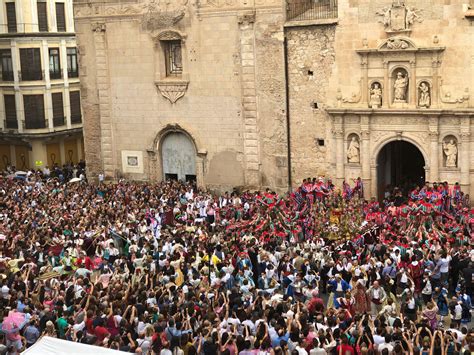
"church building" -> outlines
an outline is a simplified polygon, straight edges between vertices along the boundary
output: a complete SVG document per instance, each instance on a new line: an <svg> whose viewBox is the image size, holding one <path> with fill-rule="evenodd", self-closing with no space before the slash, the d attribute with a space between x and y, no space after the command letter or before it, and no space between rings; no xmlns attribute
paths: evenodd
<svg viewBox="0 0 474 355"><path fill-rule="evenodd" d="M338 185L360 177L364 184L366 197L381 197L388 186L441 181L458 182L467 194L474 185L474 152L473 135L474 101L472 95L474 79L474 4L466 0L186 0L125 0L118 1L76 0L74 8L79 57L86 161L92 178L103 172L108 179L126 178L157 181L169 178L197 181L199 186L220 190L268 187L282 191L299 184L306 177L328 176Z"/></svg>

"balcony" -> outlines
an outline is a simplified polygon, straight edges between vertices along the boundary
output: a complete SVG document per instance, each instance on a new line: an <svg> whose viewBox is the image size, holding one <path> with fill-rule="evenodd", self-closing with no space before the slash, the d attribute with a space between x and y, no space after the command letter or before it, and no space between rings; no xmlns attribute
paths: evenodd
<svg viewBox="0 0 474 355"><path fill-rule="evenodd" d="M63 74L62 70L50 70L50 79L53 80L57 79L61 79L63 78Z"/></svg>
<svg viewBox="0 0 474 355"><path fill-rule="evenodd" d="M303 21L326 20L333 20L338 18L338 0L286 0L286 21Z"/></svg>
<svg viewBox="0 0 474 355"><path fill-rule="evenodd" d="M22 121L24 130L25 129L43 129L48 127L48 124L46 120L33 120L31 121Z"/></svg>
<svg viewBox="0 0 474 355"><path fill-rule="evenodd" d="M79 73L78 70L69 70L68 68L68 78L77 78L79 77Z"/></svg>
<svg viewBox="0 0 474 355"><path fill-rule="evenodd" d="M7 129L18 129L18 124L17 120L4 120L4 127Z"/></svg>
<svg viewBox="0 0 474 355"><path fill-rule="evenodd" d="M13 71L2 71L1 74L1 79L0 81L7 82L13 82L14 80L14 75Z"/></svg>
<svg viewBox="0 0 474 355"><path fill-rule="evenodd" d="M42 70L36 70L32 69L34 70L22 71L18 71L19 79L21 81L38 81L43 80L44 75L44 71Z"/></svg>
<svg viewBox="0 0 474 355"><path fill-rule="evenodd" d="M71 124L78 124L82 123L82 116L80 115L71 115Z"/></svg>
<svg viewBox="0 0 474 355"><path fill-rule="evenodd" d="M53 117L53 126L56 127L60 127L65 125L66 123L66 118L64 117Z"/></svg>

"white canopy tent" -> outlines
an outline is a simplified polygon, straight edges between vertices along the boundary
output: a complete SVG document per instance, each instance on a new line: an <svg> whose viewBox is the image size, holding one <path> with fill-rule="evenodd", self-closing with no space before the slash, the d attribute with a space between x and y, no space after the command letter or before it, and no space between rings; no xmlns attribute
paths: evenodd
<svg viewBox="0 0 474 355"><path fill-rule="evenodd" d="M22 352L22 354L31 355L84 355L96 354L105 355L120 355L127 354L126 352L118 351L95 346L78 343L45 336L36 342L33 346Z"/></svg>

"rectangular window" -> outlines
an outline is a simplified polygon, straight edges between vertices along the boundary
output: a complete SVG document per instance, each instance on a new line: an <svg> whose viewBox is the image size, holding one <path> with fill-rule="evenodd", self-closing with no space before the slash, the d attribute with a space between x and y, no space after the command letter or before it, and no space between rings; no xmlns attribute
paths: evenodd
<svg viewBox="0 0 474 355"><path fill-rule="evenodd" d="M53 79L60 79L62 75L61 76L61 72L59 50L58 48L50 48L49 51L49 64L50 78Z"/></svg>
<svg viewBox="0 0 474 355"><path fill-rule="evenodd" d="M7 24L7 28L9 33L13 33L17 32L17 26L16 15L15 2L7 2L6 5Z"/></svg>
<svg viewBox="0 0 474 355"><path fill-rule="evenodd" d="M64 112L63 101L63 97L62 93L53 93L52 95L53 117L53 121L54 127L63 126L65 123Z"/></svg>
<svg viewBox="0 0 474 355"><path fill-rule="evenodd" d="M182 65L181 41L177 40L171 41L164 41L165 48L166 68L166 72L167 76L177 76L181 75L183 70Z"/></svg>
<svg viewBox="0 0 474 355"><path fill-rule="evenodd" d="M67 61L68 77L72 78L77 77L79 76L78 67L77 53L77 49L72 47L73 48L67 48Z"/></svg>
<svg viewBox="0 0 474 355"><path fill-rule="evenodd" d="M20 49L21 74L21 80L25 81L30 80L42 80L43 77L42 72L40 53L40 48L28 48L26 49Z"/></svg>
<svg viewBox="0 0 474 355"><path fill-rule="evenodd" d="M46 128L45 114L44 109L44 102L43 95L24 95L23 98L24 104L25 126L26 129L35 129Z"/></svg>
<svg viewBox="0 0 474 355"><path fill-rule="evenodd" d="M58 1L55 5L56 10L57 30L59 32L66 32L66 28L65 11L65 7L64 3L60 3Z"/></svg>
<svg viewBox="0 0 474 355"><path fill-rule="evenodd" d="M45 2L37 2L38 23L40 32L48 32L48 27L47 8L47 3Z"/></svg>
<svg viewBox="0 0 474 355"><path fill-rule="evenodd" d="M0 50L0 58L1 72L2 78L1 76L1 81L13 81L14 79L12 63L11 50L9 49L4 49Z"/></svg>
<svg viewBox="0 0 474 355"><path fill-rule="evenodd" d="M5 117L5 127L8 129L17 129L18 127L16 108L15 95L4 95Z"/></svg>
<svg viewBox="0 0 474 355"><path fill-rule="evenodd" d="M82 121L81 107L80 98L80 92L78 91L71 91L70 94L70 101L71 123L74 124L81 123Z"/></svg>

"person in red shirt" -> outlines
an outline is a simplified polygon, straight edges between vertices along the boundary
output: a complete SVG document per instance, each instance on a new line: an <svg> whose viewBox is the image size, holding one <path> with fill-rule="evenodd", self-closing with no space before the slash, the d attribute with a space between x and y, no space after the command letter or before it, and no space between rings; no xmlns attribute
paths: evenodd
<svg viewBox="0 0 474 355"><path fill-rule="evenodd" d="M308 301L307 308L309 313L311 314L324 312L325 307L324 305L324 301L320 298L318 296L318 291L314 290L312 293L312 298Z"/></svg>
<svg viewBox="0 0 474 355"><path fill-rule="evenodd" d="M110 334L108 330L104 326L105 323L103 318L99 322L99 324L95 327L94 332L94 333L97 338L97 343L98 345L102 344L103 340L108 336L110 336Z"/></svg>
<svg viewBox="0 0 474 355"><path fill-rule="evenodd" d="M338 354L347 355L355 355L354 349L353 347L349 345L348 339L346 335L343 335L341 338L341 343L338 347L337 345L337 352Z"/></svg>

